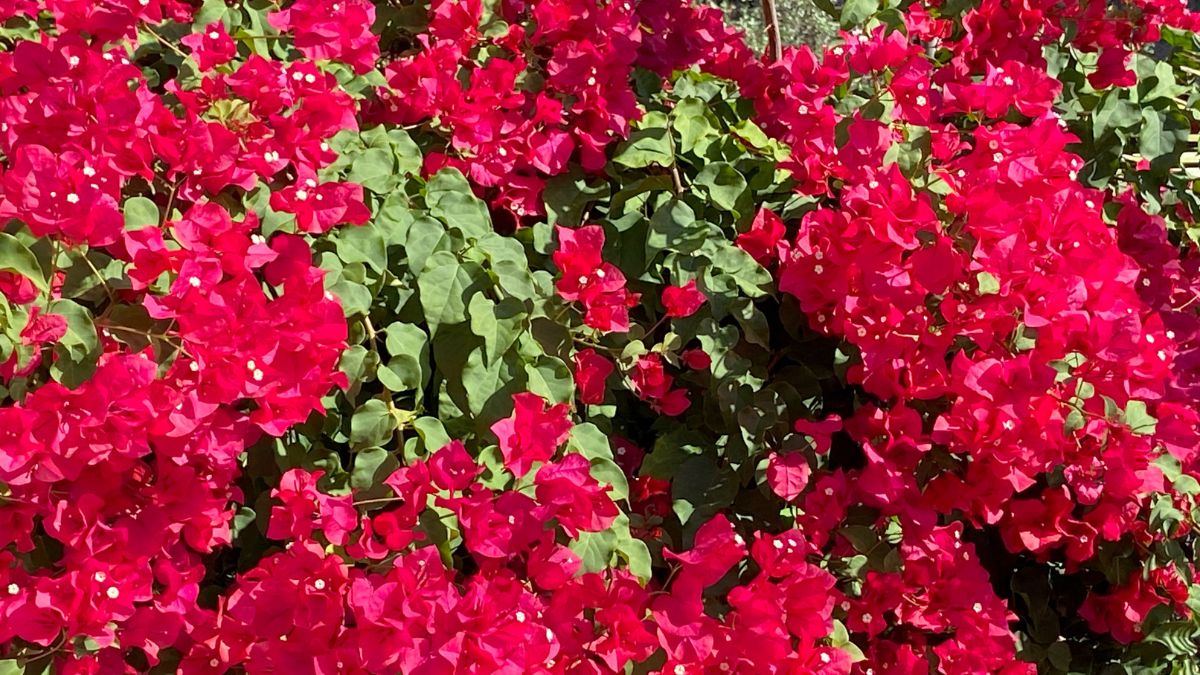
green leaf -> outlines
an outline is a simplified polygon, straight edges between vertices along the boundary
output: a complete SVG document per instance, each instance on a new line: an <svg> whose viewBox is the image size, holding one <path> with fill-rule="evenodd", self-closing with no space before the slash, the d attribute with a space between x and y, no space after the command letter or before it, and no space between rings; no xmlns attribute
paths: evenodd
<svg viewBox="0 0 1200 675"><path fill-rule="evenodd" d="M92 315L87 309L71 300L60 299L50 303L49 312L65 317L67 321L67 331L55 347L56 358L51 366L51 375L57 381L70 388L78 387L93 374L101 351L97 332L95 328Z"/></svg>
<svg viewBox="0 0 1200 675"><path fill-rule="evenodd" d="M507 299L498 303L492 301L482 294L472 296L468 308L471 332L484 340L485 357L488 362L496 360L511 347L521 333L526 317L523 304L514 299Z"/></svg>
<svg viewBox="0 0 1200 675"><path fill-rule="evenodd" d="M354 490L367 491L379 485L400 466L399 463L393 455L382 448L376 447L371 447L354 454L354 462L350 477L350 485Z"/></svg>
<svg viewBox="0 0 1200 675"><path fill-rule="evenodd" d="M672 126L680 136L680 148L682 152L692 152L703 140L717 136L717 128L711 119L711 114L706 104L700 98L686 98L676 103L670 114Z"/></svg>
<svg viewBox="0 0 1200 675"><path fill-rule="evenodd" d="M397 427L397 421L390 411L386 403L379 399L370 399L356 410L351 419L351 431L350 435L351 445L356 448L364 448L374 446L382 446L387 442Z"/></svg>
<svg viewBox="0 0 1200 675"><path fill-rule="evenodd" d="M413 428L422 440L428 453L435 451L452 442L441 421L434 417L420 417L413 422Z"/></svg>
<svg viewBox="0 0 1200 675"><path fill-rule="evenodd" d="M618 539L616 533L610 529L599 532L580 532L577 540L570 542L568 548L582 560L581 572L586 573L598 572L609 567L617 547Z"/></svg>
<svg viewBox="0 0 1200 675"><path fill-rule="evenodd" d="M138 196L127 199L123 204L124 224L126 232L152 226L157 227L160 222L160 213L156 204L148 198Z"/></svg>
<svg viewBox="0 0 1200 675"><path fill-rule="evenodd" d="M398 162L398 171L402 174L415 176L420 174L423 163L423 157L420 148L404 129L390 129L387 135L391 142Z"/></svg>
<svg viewBox="0 0 1200 675"><path fill-rule="evenodd" d="M1148 414L1146 402L1138 400L1130 400L1127 404L1124 413L1125 424L1130 428L1133 433L1144 435L1152 435L1155 433L1157 422L1156 418Z"/></svg>
<svg viewBox="0 0 1200 675"><path fill-rule="evenodd" d="M1164 113L1151 108L1143 108L1142 113L1143 124L1139 134L1139 153L1152 162L1160 158L1177 156L1186 148L1189 129L1186 119L1176 113Z"/></svg>
<svg viewBox="0 0 1200 675"><path fill-rule="evenodd" d="M493 231L489 212L483 201L474 196L470 186L463 175L456 169L443 169L430 179L426 187L426 200L431 214L444 222L450 227L457 228L469 237L480 237Z"/></svg>
<svg viewBox="0 0 1200 675"><path fill-rule="evenodd" d="M343 228L338 231L336 242L338 257L345 263L364 263L381 273L387 270L388 262L386 246L383 234L374 223L369 222L363 226Z"/></svg>
<svg viewBox="0 0 1200 675"><path fill-rule="evenodd" d="M1171 621L1160 624L1147 635L1147 639L1158 642L1166 646L1173 654L1194 656L1197 652L1197 626L1189 621Z"/></svg>
<svg viewBox="0 0 1200 675"><path fill-rule="evenodd" d="M693 180L693 185L706 194L711 203L724 211L735 211L739 201L747 194L748 185L744 177L730 164L723 162L714 162L705 165Z"/></svg>
<svg viewBox="0 0 1200 675"><path fill-rule="evenodd" d="M879 0L846 0L842 7L840 22L843 28L850 28L863 25L867 20L879 10Z"/></svg>
<svg viewBox="0 0 1200 675"><path fill-rule="evenodd" d="M487 281L487 275L476 262L461 262L450 252L439 252L431 256L429 262L417 279L421 302L431 334L435 335L440 327L467 321L466 309L471 295L480 291Z"/></svg>
<svg viewBox="0 0 1200 675"><path fill-rule="evenodd" d="M428 336L419 326L397 321L386 328L386 347L389 357L387 364L377 372L380 382L392 392L397 392L421 388L425 386L430 374L428 370L429 352Z"/></svg>
<svg viewBox="0 0 1200 675"><path fill-rule="evenodd" d="M588 184L587 179L578 167L573 167L570 173L554 177L547 181L543 194L547 215L547 223L552 226L557 224L572 227L580 226L588 206L594 202L606 199L609 195L609 187L607 182L602 181L593 186Z"/></svg>
<svg viewBox="0 0 1200 675"><path fill-rule="evenodd" d="M394 187L397 182L396 177L395 156L389 149L379 148L369 148L354 158L347 176L347 180L357 183L377 194L382 194Z"/></svg>
<svg viewBox="0 0 1200 675"><path fill-rule="evenodd" d="M979 272L977 275L977 281L978 293L981 295L989 295L999 293L1001 288L998 279L988 272Z"/></svg>
<svg viewBox="0 0 1200 675"><path fill-rule="evenodd" d="M655 165L666 167L673 166L674 158L671 146L670 134L666 128L660 127L653 127L640 129L633 132L628 140L621 143L618 147L612 161L616 164L628 168L643 168Z"/></svg>
<svg viewBox="0 0 1200 675"><path fill-rule="evenodd" d="M591 461L590 474L600 483L611 486L609 496L614 500L620 500L627 499L629 495L628 483L623 470L614 461L603 458L596 458Z"/></svg>
<svg viewBox="0 0 1200 675"><path fill-rule="evenodd" d="M707 238L716 234L708 224L697 220L695 213L687 203L677 198L671 198L668 202L656 210L650 221L650 225L646 240L647 259L652 259L661 251L670 251L682 253L692 253L698 250Z"/></svg>
<svg viewBox="0 0 1200 675"><path fill-rule="evenodd" d="M526 364L525 368L528 384L528 390L539 395L553 403L567 403L572 399L574 392L574 384L571 370L559 359L548 356L541 356L533 363Z"/></svg>
<svg viewBox="0 0 1200 675"><path fill-rule="evenodd" d="M579 453L590 460L599 459L613 460L613 456L608 438L600 429L590 422L585 422L576 425L571 429L567 447L569 451Z"/></svg>
<svg viewBox="0 0 1200 675"><path fill-rule="evenodd" d="M14 272L28 278L36 287L44 292L49 290L46 276L35 255L22 243L15 236L0 232L0 270Z"/></svg>

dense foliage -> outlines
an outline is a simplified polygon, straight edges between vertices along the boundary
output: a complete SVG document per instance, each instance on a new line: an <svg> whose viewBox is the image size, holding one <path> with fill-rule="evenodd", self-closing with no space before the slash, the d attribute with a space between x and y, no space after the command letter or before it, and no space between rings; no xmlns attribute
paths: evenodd
<svg viewBox="0 0 1200 675"><path fill-rule="evenodd" d="M371 673L1194 673L1200 660L1200 590L1195 567L1200 488L1200 200L1198 19L1182 2L1062 0L820 3L845 30L828 49L789 48L777 63L758 56L716 11L679 0L434 0L430 3L358 0L10 0L0 6L0 493L0 672Z"/></svg>

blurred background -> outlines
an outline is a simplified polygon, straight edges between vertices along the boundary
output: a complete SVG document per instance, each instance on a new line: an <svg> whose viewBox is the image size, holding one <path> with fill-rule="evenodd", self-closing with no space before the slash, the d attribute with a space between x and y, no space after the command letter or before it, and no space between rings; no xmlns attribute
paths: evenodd
<svg viewBox="0 0 1200 675"><path fill-rule="evenodd" d="M837 23L809 0L775 0L783 45L807 44L815 48L829 43L836 35ZM728 20L746 33L746 42L760 53L766 45L766 31L760 0L708 0L707 3L725 11Z"/></svg>

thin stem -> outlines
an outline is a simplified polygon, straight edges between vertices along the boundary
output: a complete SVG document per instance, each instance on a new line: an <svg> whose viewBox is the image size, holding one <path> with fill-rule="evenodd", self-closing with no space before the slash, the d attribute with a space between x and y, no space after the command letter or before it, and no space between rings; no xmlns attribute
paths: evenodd
<svg viewBox="0 0 1200 675"><path fill-rule="evenodd" d="M87 265L90 269L95 277L99 280L105 291L111 304L115 305L117 301L114 291L95 265L87 256L87 252L83 252L78 255Z"/></svg>
<svg viewBox="0 0 1200 675"><path fill-rule="evenodd" d="M187 59L188 55L181 50L174 44L164 38L148 25L144 25L143 29L152 36L160 43L173 51L182 58Z"/></svg>
<svg viewBox="0 0 1200 675"><path fill-rule="evenodd" d="M764 17L764 22L766 26L768 42L766 55L769 63L773 63L782 59L782 46L778 21L778 17L774 0L761 0L761 4Z"/></svg>

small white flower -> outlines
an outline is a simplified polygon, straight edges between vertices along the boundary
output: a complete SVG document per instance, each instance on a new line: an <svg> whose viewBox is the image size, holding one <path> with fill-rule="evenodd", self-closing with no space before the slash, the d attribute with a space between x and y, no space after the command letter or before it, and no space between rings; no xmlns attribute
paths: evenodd
<svg viewBox="0 0 1200 675"><path fill-rule="evenodd" d="M194 288L198 288L201 284L201 280L196 276L192 276L188 278L188 284Z"/></svg>
<svg viewBox="0 0 1200 675"><path fill-rule="evenodd" d="M114 599L118 598L119 594L119 590L115 587L109 587L106 591L106 596L110 599Z"/></svg>
<svg viewBox="0 0 1200 675"><path fill-rule="evenodd" d="M107 577L106 573L102 571L97 571L93 576L93 578L96 582L101 583L105 581Z"/></svg>
<svg viewBox="0 0 1200 675"><path fill-rule="evenodd" d="M262 370L257 369L252 372L252 377L254 381L259 382L263 380L264 374Z"/></svg>
<svg viewBox="0 0 1200 675"><path fill-rule="evenodd" d="M687 670L685 666L681 664L674 666L673 671L675 675L686 675Z"/></svg>
<svg viewBox="0 0 1200 675"><path fill-rule="evenodd" d="M1010 76L1005 76L1003 79L1003 83L1006 85L1011 86L1014 84L1014 79Z"/></svg>
<svg viewBox="0 0 1200 675"><path fill-rule="evenodd" d="M870 182L869 180L868 187L871 189L875 189L879 187L879 183L875 180L871 180Z"/></svg>
<svg viewBox="0 0 1200 675"><path fill-rule="evenodd" d="M993 154L993 161L997 163L1003 161L1003 155L998 152Z"/></svg>
<svg viewBox="0 0 1200 675"><path fill-rule="evenodd" d="M323 151L328 151L330 150L330 146L326 142L322 142L319 147Z"/></svg>
<svg viewBox="0 0 1200 675"><path fill-rule="evenodd" d="M1175 335L1174 331L1168 330L1165 334L1168 339L1174 339L1176 334Z"/></svg>
<svg viewBox="0 0 1200 675"><path fill-rule="evenodd" d="M80 200L79 196L75 193L69 193L66 197L66 202L73 204L77 204Z"/></svg>
<svg viewBox="0 0 1200 675"><path fill-rule="evenodd" d="M815 273L819 275L823 273L823 266L819 264L816 264L813 269Z"/></svg>
<svg viewBox="0 0 1200 675"><path fill-rule="evenodd" d="M503 157L507 156L508 152L506 148L502 147L499 147L497 153L502 157Z"/></svg>
<svg viewBox="0 0 1200 675"><path fill-rule="evenodd" d="M210 31L208 34L209 39L214 40L216 40L220 38L220 33L214 30L215 31Z"/></svg>
<svg viewBox="0 0 1200 675"><path fill-rule="evenodd" d="M316 77L311 73L304 76L304 81L309 84L315 83Z"/></svg>
<svg viewBox="0 0 1200 675"><path fill-rule="evenodd" d="M298 81L302 80L304 76L301 72L295 71L297 72L293 72L292 77L293 80Z"/></svg>
<svg viewBox="0 0 1200 675"><path fill-rule="evenodd" d="M518 611L514 614L515 618L518 623L524 623L526 620L526 614L522 611Z"/></svg>
<svg viewBox="0 0 1200 675"><path fill-rule="evenodd" d="M219 666L220 665L220 661L218 659L214 658L212 659L211 659L209 663L210 667L215 668Z"/></svg>
<svg viewBox="0 0 1200 675"><path fill-rule="evenodd" d="M915 100L917 105L924 106L927 102L927 98L923 95L918 95Z"/></svg>
<svg viewBox="0 0 1200 675"><path fill-rule="evenodd" d="M7 592L11 595L15 595L19 593L20 589L16 583L10 583L7 587Z"/></svg>
<svg viewBox="0 0 1200 675"><path fill-rule="evenodd" d="M1155 342L1155 337L1152 335L1147 334L1145 338L1147 343L1152 344Z"/></svg>
<svg viewBox="0 0 1200 675"><path fill-rule="evenodd" d="M89 165L85 164L82 169L82 173L87 177L94 177L96 174L96 170Z"/></svg>
<svg viewBox="0 0 1200 675"><path fill-rule="evenodd" d="M189 365L189 369L193 372L198 372L200 368L199 364L198 363L193 361Z"/></svg>
<svg viewBox="0 0 1200 675"><path fill-rule="evenodd" d="M305 180L305 185L310 188L316 188L318 184L317 183L314 179L310 178Z"/></svg>
<svg viewBox="0 0 1200 675"><path fill-rule="evenodd" d="M313 584L315 589L320 590L324 590L326 587L326 582L322 579L317 579Z"/></svg>
<svg viewBox="0 0 1200 675"><path fill-rule="evenodd" d="M308 196L308 191L301 189L296 191L296 198L302 201L307 200Z"/></svg>
<svg viewBox="0 0 1200 675"><path fill-rule="evenodd" d="M977 602L972 607L973 611L977 613L982 612L983 608L982 604Z"/></svg>
<svg viewBox="0 0 1200 675"><path fill-rule="evenodd" d="M827 653L822 652L820 656L820 660L824 663L830 663L831 659L830 655Z"/></svg>
<svg viewBox="0 0 1200 675"><path fill-rule="evenodd" d="M606 272L602 269L600 269L596 271L596 276L601 279L605 278L606 274Z"/></svg>
<svg viewBox="0 0 1200 675"><path fill-rule="evenodd" d="M1158 358L1165 361L1167 358L1167 353L1163 350L1159 350L1157 353Z"/></svg>
<svg viewBox="0 0 1200 675"><path fill-rule="evenodd" d="M247 361L246 366L247 370L253 370L257 368L257 366L256 362L252 359Z"/></svg>
<svg viewBox="0 0 1200 675"><path fill-rule="evenodd" d="M334 297L332 293L328 291L327 290L324 294L324 298L327 300L331 301L335 298Z"/></svg>
<svg viewBox="0 0 1200 675"><path fill-rule="evenodd" d="M783 542L780 540L774 540L772 545L777 549L782 549L784 546Z"/></svg>
<svg viewBox="0 0 1200 675"><path fill-rule="evenodd" d="M555 636L553 630L547 627L545 630L546 640L553 641Z"/></svg>
<svg viewBox="0 0 1200 675"><path fill-rule="evenodd" d="M577 280L579 284L586 284L589 278L585 275L581 275Z"/></svg>

